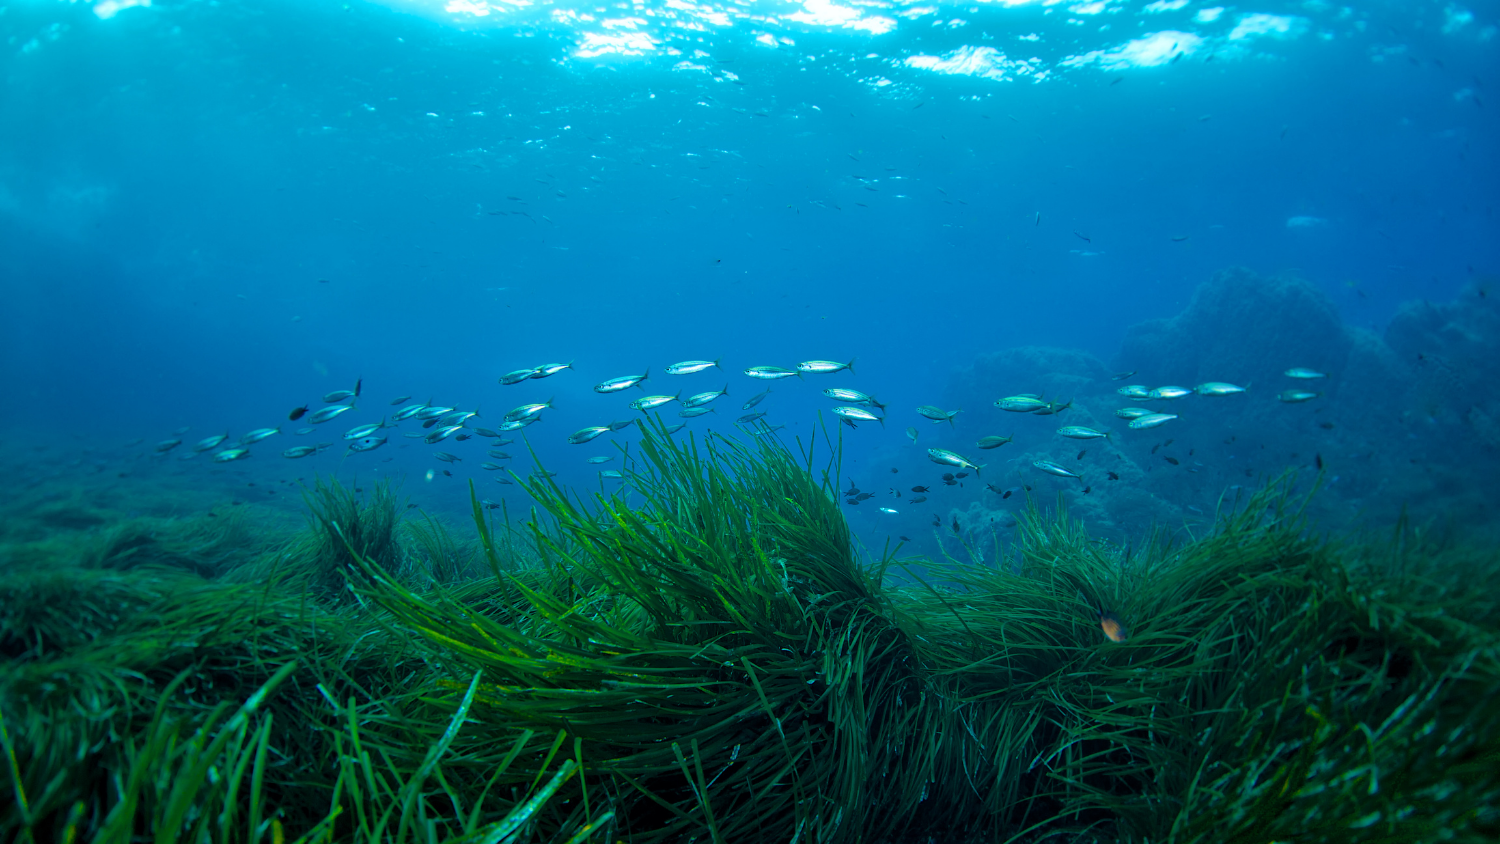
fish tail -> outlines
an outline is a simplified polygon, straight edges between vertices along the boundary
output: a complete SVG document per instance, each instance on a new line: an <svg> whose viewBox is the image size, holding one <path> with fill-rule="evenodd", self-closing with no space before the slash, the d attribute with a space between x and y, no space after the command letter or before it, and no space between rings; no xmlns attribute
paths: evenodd
<svg viewBox="0 0 1500 844"><path fill-rule="evenodd" d="M851 373L854 373L854 366L855 358L851 358L846 367Z"/></svg>

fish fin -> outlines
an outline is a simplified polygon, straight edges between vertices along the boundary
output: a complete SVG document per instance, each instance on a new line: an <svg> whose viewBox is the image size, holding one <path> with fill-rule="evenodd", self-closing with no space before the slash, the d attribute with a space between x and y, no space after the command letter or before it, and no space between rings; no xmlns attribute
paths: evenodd
<svg viewBox="0 0 1500 844"><path fill-rule="evenodd" d="M713 360L713 365L717 368L722 368L720 365L721 358Z"/></svg>
<svg viewBox="0 0 1500 844"><path fill-rule="evenodd" d="M854 366L855 358L851 358L851 360L847 363L845 368L849 370L852 373L854 373Z"/></svg>

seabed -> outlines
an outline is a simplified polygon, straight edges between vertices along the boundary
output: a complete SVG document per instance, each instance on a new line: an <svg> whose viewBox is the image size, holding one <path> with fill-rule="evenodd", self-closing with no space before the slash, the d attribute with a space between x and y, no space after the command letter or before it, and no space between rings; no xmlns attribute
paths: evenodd
<svg viewBox="0 0 1500 844"><path fill-rule="evenodd" d="M860 552L839 509L837 450L823 457L716 437L677 445L659 429L646 433L628 483L645 504L527 481L536 507L523 519L474 504L472 528L411 515L394 486L376 484L361 493L327 480L306 489L306 525L261 523L238 509L175 519L68 520L57 504L14 503L0 557L0 838L7 841L200 842L1197 842L1494 841L1500 838L1500 624L1494 548L1443 544L1404 520L1380 535L1327 537L1310 530L1287 476L1221 512L1195 539L1168 540L1166 531L1130 547L1092 538L1061 509L1033 501L998 566Z"/></svg>

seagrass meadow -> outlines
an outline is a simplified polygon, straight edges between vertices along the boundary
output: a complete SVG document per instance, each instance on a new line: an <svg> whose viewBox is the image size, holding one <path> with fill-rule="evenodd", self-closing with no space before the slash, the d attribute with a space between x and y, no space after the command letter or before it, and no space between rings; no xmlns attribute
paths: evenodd
<svg viewBox="0 0 1500 844"><path fill-rule="evenodd" d="M1220 511L1213 528L1185 541L1145 535L1131 547L1092 539L1058 507L1033 504L998 566L902 557L899 547L865 555L855 546L838 505L837 449L794 453L772 442L674 441L659 429L646 433L627 480L643 503L531 481L532 513L514 520L474 503L472 529L409 514L396 488L374 484L363 493L326 481L307 489L305 526L263 523L241 516L122 520L63 538L22 530L28 512L9 511L0 588L1 838L8 841L401 842L1218 842L1493 841L1500 837L1500 629L1495 550L1449 546L1405 522L1378 536L1327 538L1308 528L1286 478ZM1119 643L1100 632L1100 610L1116 614L1130 631Z"/></svg>

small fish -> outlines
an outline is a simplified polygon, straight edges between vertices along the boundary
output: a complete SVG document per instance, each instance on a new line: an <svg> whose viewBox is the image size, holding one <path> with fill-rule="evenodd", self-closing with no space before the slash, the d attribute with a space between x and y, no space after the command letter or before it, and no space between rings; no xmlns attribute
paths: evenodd
<svg viewBox="0 0 1500 844"><path fill-rule="evenodd" d="M503 451L496 449L491 449L486 452L487 456L497 459L511 459L511 455Z"/></svg>
<svg viewBox="0 0 1500 844"><path fill-rule="evenodd" d="M259 429L255 429L241 436L239 443L243 446L247 446L263 440L269 437L280 433L280 428L263 428Z"/></svg>
<svg viewBox="0 0 1500 844"><path fill-rule="evenodd" d="M291 421L295 421L301 419L309 410L309 406L303 405L290 411L287 418Z"/></svg>
<svg viewBox="0 0 1500 844"><path fill-rule="evenodd" d="M1246 388L1225 382L1206 382L1196 386L1193 391L1202 396L1218 396L1229 395L1246 392Z"/></svg>
<svg viewBox="0 0 1500 844"><path fill-rule="evenodd" d="M1112 481L1116 481L1120 479L1120 476L1116 473L1112 471L1108 471L1107 474L1108 479Z"/></svg>
<svg viewBox="0 0 1500 844"><path fill-rule="evenodd" d="M489 438L498 438L500 433L490 428L475 426L471 428L475 433L476 435Z"/></svg>
<svg viewBox="0 0 1500 844"><path fill-rule="evenodd" d="M1086 486L1082 489L1083 494L1087 494L1091 493L1091 486Z"/></svg>
<svg viewBox="0 0 1500 844"><path fill-rule="evenodd" d="M606 456L597 456L588 458L587 462L591 464L601 464L610 462L614 460L616 456L610 455Z"/></svg>
<svg viewBox="0 0 1500 844"><path fill-rule="evenodd" d="M1111 376L1111 380L1118 381L1128 378L1137 373L1133 370L1128 372L1118 373Z"/></svg>
<svg viewBox="0 0 1500 844"><path fill-rule="evenodd" d="M448 452L439 451L434 453L434 458L442 462L452 464L457 462L461 462L462 459Z"/></svg>
<svg viewBox="0 0 1500 844"><path fill-rule="evenodd" d="M461 425L469 419L479 416L478 411L469 412L457 410L438 418L437 424L442 426L453 425Z"/></svg>
<svg viewBox="0 0 1500 844"><path fill-rule="evenodd" d="M974 470L977 475L984 466L974 464L958 454L947 450L934 448L927 451L930 461L939 464Z"/></svg>
<svg viewBox="0 0 1500 844"><path fill-rule="evenodd" d="M1143 385L1128 385L1117 389L1117 393L1128 398L1147 400L1153 398L1151 394L1151 389Z"/></svg>
<svg viewBox="0 0 1500 844"><path fill-rule="evenodd" d="M799 371L767 366L757 366L748 368L743 372L750 377L763 380L775 380L790 377L802 377Z"/></svg>
<svg viewBox="0 0 1500 844"><path fill-rule="evenodd" d="M599 472L600 477L607 479L619 480L623 480L623 475L622 471L610 469L611 470L603 470Z"/></svg>
<svg viewBox="0 0 1500 844"><path fill-rule="evenodd" d="M298 435L304 435L312 433L317 429L310 427L299 428L295 433Z"/></svg>
<svg viewBox="0 0 1500 844"><path fill-rule="evenodd" d="M720 358L712 361L694 360L675 363L666 367L664 371L668 374L676 375L697 373L706 369L719 367Z"/></svg>
<svg viewBox="0 0 1500 844"><path fill-rule="evenodd" d="M1111 642L1122 643L1127 640L1128 632L1122 620L1113 613L1099 609L1098 617L1103 633Z"/></svg>
<svg viewBox="0 0 1500 844"><path fill-rule="evenodd" d="M514 481L509 478L505 477L498 477L494 479L496 483L507 485L513 485Z"/></svg>
<svg viewBox="0 0 1500 844"><path fill-rule="evenodd" d="M324 447L320 445L312 446L298 446L287 449L282 452L283 457L291 459L296 459L312 455L322 451Z"/></svg>
<svg viewBox="0 0 1500 844"><path fill-rule="evenodd" d="M682 402L685 408L696 408L706 405L721 396L727 395L727 384L719 391L708 391L693 395Z"/></svg>
<svg viewBox="0 0 1500 844"><path fill-rule="evenodd" d="M847 363L839 363L834 361L820 360L805 361L798 364L796 369L800 372L819 374L830 374L846 370L853 372L854 358Z"/></svg>
<svg viewBox="0 0 1500 844"><path fill-rule="evenodd" d="M1162 447L1160 443L1156 443L1151 449L1150 453L1154 455Z"/></svg>
<svg viewBox="0 0 1500 844"><path fill-rule="evenodd" d="M382 446L387 443L388 438L383 436L368 436L358 440L350 445L348 450L352 452L364 452L373 450Z"/></svg>
<svg viewBox="0 0 1500 844"><path fill-rule="evenodd" d="M605 433L610 431L609 426L593 426L583 428L573 433L568 436L568 442L572 444L583 444L589 442Z"/></svg>
<svg viewBox="0 0 1500 844"><path fill-rule="evenodd" d="M929 487L921 485L911 487L911 492L918 493L925 493L929 491Z"/></svg>
<svg viewBox="0 0 1500 844"><path fill-rule="evenodd" d="M1307 380L1319 379L1328 377L1326 373L1302 367L1295 367L1285 371L1284 375L1291 378Z"/></svg>
<svg viewBox="0 0 1500 844"><path fill-rule="evenodd" d="M711 412L716 412L716 408L706 407L686 407L678 412L678 417L689 418L695 418Z"/></svg>
<svg viewBox="0 0 1500 844"><path fill-rule="evenodd" d="M558 363L553 363L545 364L536 368L531 378L536 379L545 378L567 369L572 368L572 361L566 364Z"/></svg>
<svg viewBox="0 0 1500 844"><path fill-rule="evenodd" d="M1320 453L1315 453L1315 465L1318 471L1322 471L1324 467L1324 462L1322 457Z"/></svg>
<svg viewBox="0 0 1500 844"><path fill-rule="evenodd" d="M609 425L610 430L616 432L637 424L637 420L633 418L612 421Z"/></svg>
<svg viewBox="0 0 1500 844"><path fill-rule="evenodd" d="M503 504L487 499L481 499L480 504L487 509L499 509Z"/></svg>
<svg viewBox="0 0 1500 844"><path fill-rule="evenodd" d="M221 451L214 455L213 461L217 463L225 463L248 458L251 454L248 448L233 448L227 450Z"/></svg>
<svg viewBox="0 0 1500 844"><path fill-rule="evenodd" d="M1033 466L1042 471L1057 476L1077 479L1081 479L1081 475L1074 473L1062 466L1050 461L1041 460L1033 462Z"/></svg>
<svg viewBox="0 0 1500 844"><path fill-rule="evenodd" d="M452 436L462 430L462 426L448 426L450 427L439 428L434 430L423 437L424 441L428 444L435 444L444 440Z"/></svg>
<svg viewBox="0 0 1500 844"><path fill-rule="evenodd" d="M1085 241L1091 243L1091 239L1085 235L1078 232L1074 231L1075 236Z"/></svg>
<svg viewBox="0 0 1500 844"><path fill-rule="evenodd" d="M341 390L328 393L323 396L324 403L333 403L343 401L347 399L355 397L354 391L348 390Z"/></svg>
<svg viewBox="0 0 1500 844"><path fill-rule="evenodd" d="M772 392L770 388L752 397L742 406L742 410L750 410L760 403Z"/></svg>
<svg viewBox="0 0 1500 844"><path fill-rule="evenodd" d="M515 421L535 418L545 410L553 407L553 398L549 398L548 402L526 404L515 408L508 412L504 417L506 421Z"/></svg>
<svg viewBox="0 0 1500 844"><path fill-rule="evenodd" d="M1132 407L1128 407L1115 410L1115 415L1120 418L1128 420L1136 419L1145 416L1150 415L1154 412L1146 408Z"/></svg>
<svg viewBox="0 0 1500 844"><path fill-rule="evenodd" d="M892 508L884 507L879 507L880 512L892 515L899 515L898 511Z"/></svg>
<svg viewBox="0 0 1500 844"><path fill-rule="evenodd" d="M403 421L416 415L427 409L426 405L417 404L403 408L394 415L394 421Z"/></svg>
<svg viewBox="0 0 1500 844"><path fill-rule="evenodd" d="M380 423L372 423L360 425L351 429L343 435L343 439L347 441L361 439L371 435L384 427L384 421Z"/></svg>
<svg viewBox="0 0 1500 844"><path fill-rule="evenodd" d="M687 422L683 422L672 425L666 426L664 430L669 435L674 434L682 430L687 426Z"/></svg>
<svg viewBox="0 0 1500 844"><path fill-rule="evenodd" d="M1073 406L1071 398L1069 401L1060 404L1055 401L1048 403L1044 406L1034 411L1034 415L1041 416L1051 415L1059 413Z"/></svg>
<svg viewBox="0 0 1500 844"><path fill-rule="evenodd" d="M917 412L922 416L937 423L945 421L952 425L956 426L952 419L963 410L945 411L935 406L926 405L917 408Z"/></svg>
<svg viewBox="0 0 1500 844"><path fill-rule="evenodd" d="M431 405L422 408L413 415L415 419L423 421L434 420L457 409L453 407Z"/></svg>
<svg viewBox="0 0 1500 844"><path fill-rule="evenodd" d="M1017 395L999 399L993 405L1005 411L1031 413L1046 407L1048 403L1036 397L1027 395Z"/></svg>
<svg viewBox="0 0 1500 844"><path fill-rule="evenodd" d="M935 527L940 527L942 523L940 517L934 513L932 525Z"/></svg>
<svg viewBox="0 0 1500 844"><path fill-rule="evenodd" d="M1180 461L1176 458L1171 456L1164 456L1164 460L1168 463L1175 466L1180 465Z"/></svg>
<svg viewBox="0 0 1500 844"><path fill-rule="evenodd" d="M631 402L629 406L642 412L659 407L674 401L679 401L680 393L679 394L670 396L664 395L656 395L644 397Z"/></svg>
<svg viewBox="0 0 1500 844"><path fill-rule="evenodd" d="M917 504L925 502L927 500L926 496L914 496L908 500L913 504Z"/></svg>
<svg viewBox="0 0 1500 844"><path fill-rule="evenodd" d="M874 421L878 422L883 426L884 422L884 418L875 414L864 408L856 406L841 406L834 408L833 412L845 420Z"/></svg>
<svg viewBox="0 0 1500 844"><path fill-rule="evenodd" d="M482 469L491 471L503 469L504 467L500 464L492 462L485 462L480 465Z"/></svg>
<svg viewBox="0 0 1500 844"><path fill-rule="evenodd" d="M1154 413L1134 419L1129 424L1129 428L1137 430L1153 428L1161 425L1179 417L1173 414Z"/></svg>
<svg viewBox="0 0 1500 844"><path fill-rule="evenodd" d="M1320 396L1320 393L1300 390L1287 390L1278 394L1279 401L1290 403L1297 403L1309 401Z"/></svg>
<svg viewBox="0 0 1500 844"><path fill-rule="evenodd" d="M1091 428L1083 426L1067 426L1057 430L1058 434L1064 437L1075 439L1085 440L1099 438L1106 438L1110 436L1108 432L1104 432Z"/></svg>
<svg viewBox="0 0 1500 844"><path fill-rule="evenodd" d="M1174 386L1164 386L1153 389L1149 392L1147 397L1153 399L1163 399L1170 400L1180 398L1192 394L1193 391L1186 388Z"/></svg>
<svg viewBox="0 0 1500 844"><path fill-rule="evenodd" d="M1083 449L1078 452L1075 459L1082 460L1087 453L1088 449Z"/></svg>
<svg viewBox="0 0 1500 844"><path fill-rule="evenodd" d="M647 380L649 376L649 369L638 376L627 376L609 379L594 386L593 391L604 394L622 391L634 387L638 387L641 382Z"/></svg>
<svg viewBox="0 0 1500 844"><path fill-rule="evenodd" d="M228 439L228 433L209 437L201 440L191 448L195 453L199 453L210 450L218 446Z"/></svg>
<svg viewBox="0 0 1500 844"><path fill-rule="evenodd" d="M505 374L500 377L499 382L502 385L512 385L520 383L533 377L538 370L535 368L527 368L510 372Z"/></svg>
<svg viewBox="0 0 1500 844"><path fill-rule="evenodd" d="M399 405L407 401L412 397L409 396L401 396L394 399L390 401L390 406L394 406Z"/></svg>
<svg viewBox="0 0 1500 844"><path fill-rule="evenodd" d="M750 424L755 422L766 416L766 413L757 411L739 417L736 421L742 424Z"/></svg>
<svg viewBox="0 0 1500 844"><path fill-rule="evenodd" d="M913 427L907 427L906 432L909 439L916 444L919 434L917 429Z"/></svg>
<svg viewBox="0 0 1500 844"><path fill-rule="evenodd" d="M354 405L340 405L325 408L310 414L306 419L313 424L320 424L329 421L350 410L354 409Z"/></svg>
<svg viewBox="0 0 1500 844"><path fill-rule="evenodd" d="M828 388L822 392L827 397L838 401L871 406L884 410L886 406L873 397L859 391L842 388Z"/></svg>
<svg viewBox="0 0 1500 844"><path fill-rule="evenodd" d="M534 416L529 418L506 421L500 426L499 430L503 432L516 431L540 421L540 416Z"/></svg>
<svg viewBox="0 0 1500 844"><path fill-rule="evenodd" d="M354 396L358 398L361 394L362 386L362 377L356 380L356 384L354 390L352 391Z"/></svg>
<svg viewBox="0 0 1500 844"><path fill-rule="evenodd" d="M1015 488L1006 489L1001 495L1002 499L1008 499L1016 490Z"/></svg>

